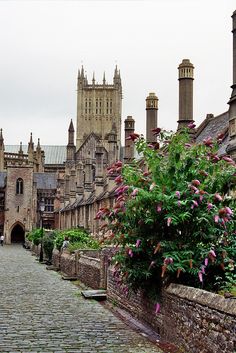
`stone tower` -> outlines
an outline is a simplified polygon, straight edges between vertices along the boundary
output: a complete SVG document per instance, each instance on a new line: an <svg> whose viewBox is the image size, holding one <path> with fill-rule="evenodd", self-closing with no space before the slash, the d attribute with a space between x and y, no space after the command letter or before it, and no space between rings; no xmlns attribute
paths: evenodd
<svg viewBox="0 0 236 353"><path fill-rule="evenodd" d="M133 116L127 116L127 120L126 118L124 122L125 126L125 141L124 158L124 162L126 163L130 161L134 158L134 142L131 140L127 139L135 130L135 120L131 117Z"/></svg>
<svg viewBox="0 0 236 353"><path fill-rule="evenodd" d="M157 128L157 124L158 106L158 99L155 93L149 93L149 95L146 99L146 139L148 143L156 142L156 136L154 136L152 131L150 130Z"/></svg>
<svg viewBox="0 0 236 353"><path fill-rule="evenodd" d="M189 59L183 59L181 64L180 64L178 68L179 72L179 111L178 130L180 130L185 127L187 127L189 123L193 122L193 89L194 71L194 67L192 63L191 63Z"/></svg>
<svg viewBox="0 0 236 353"><path fill-rule="evenodd" d="M122 90L120 73L116 66L114 73L113 84L109 84L106 82L105 73L104 74L102 84L96 84L94 76L90 85L86 77L83 66L82 67L81 71L78 72L77 99L77 123L76 146L76 152L79 149L87 137L93 132L98 136L102 144L107 150L109 149L108 136L114 125L117 132L118 155L120 155L121 133L121 126Z"/></svg>
<svg viewBox="0 0 236 353"><path fill-rule="evenodd" d="M75 153L74 136L74 128L72 118L71 120L68 131L68 136L67 153L67 161L73 161L75 158Z"/></svg>
<svg viewBox="0 0 236 353"><path fill-rule="evenodd" d="M235 10L232 16L233 22L233 27L232 31L233 35L233 83L231 87L232 88L232 92L231 97L228 104L229 104L229 135L230 139L229 143L227 147L227 154L228 152L235 161L236 159L236 10Z"/></svg>

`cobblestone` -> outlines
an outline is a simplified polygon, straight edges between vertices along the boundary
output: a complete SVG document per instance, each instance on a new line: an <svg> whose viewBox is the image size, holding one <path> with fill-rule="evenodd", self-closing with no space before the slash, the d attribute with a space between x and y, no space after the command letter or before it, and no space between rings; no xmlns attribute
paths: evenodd
<svg viewBox="0 0 236 353"><path fill-rule="evenodd" d="M46 270L44 266L36 262L34 257L19 246L11 245L0 247L0 353L7 353L101 353L161 353L160 349L154 344L133 330L108 310L97 302L85 300L74 285L61 279L58 273Z"/></svg>

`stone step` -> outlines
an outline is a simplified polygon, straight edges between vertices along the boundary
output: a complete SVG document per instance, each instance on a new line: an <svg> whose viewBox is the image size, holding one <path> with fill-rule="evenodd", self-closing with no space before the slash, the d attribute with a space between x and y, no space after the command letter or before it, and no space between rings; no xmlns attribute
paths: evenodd
<svg viewBox="0 0 236 353"><path fill-rule="evenodd" d="M83 298L90 299L94 299L99 301L101 300L105 300L107 299L107 295L106 290L83 290L85 291L81 291L81 294L85 297Z"/></svg>

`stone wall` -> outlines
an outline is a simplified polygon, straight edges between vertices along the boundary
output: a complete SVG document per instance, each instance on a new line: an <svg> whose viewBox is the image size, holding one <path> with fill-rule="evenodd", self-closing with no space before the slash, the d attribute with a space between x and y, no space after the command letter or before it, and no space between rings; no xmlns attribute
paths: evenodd
<svg viewBox="0 0 236 353"><path fill-rule="evenodd" d="M78 254L76 253L70 254L67 250L63 250L60 256L60 271L70 277L77 277L78 275Z"/></svg>
<svg viewBox="0 0 236 353"><path fill-rule="evenodd" d="M109 269L108 274L108 282L107 291L108 299L114 304L129 311L132 315L152 326L160 334L161 339L174 344L184 353L235 353L236 349L236 303L235 299L226 299L222 296L198 289L175 284L171 284L162 294L158 301L160 304L160 312L155 313L155 309L156 303L150 300L141 292L127 294L126 289L121 283L114 270Z"/></svg>
<svg viewBox="0 0 236 353"><path fill-rule="evenodd" d="M165 317L165 321L161 331L161 336L167 340L175 343L186 352L197 353L234 353L236 349L236 303L235 299L226 299L222 296L198 289L174 284L171 284L167 289L164 295L163 302L163 312Z"/></svg>

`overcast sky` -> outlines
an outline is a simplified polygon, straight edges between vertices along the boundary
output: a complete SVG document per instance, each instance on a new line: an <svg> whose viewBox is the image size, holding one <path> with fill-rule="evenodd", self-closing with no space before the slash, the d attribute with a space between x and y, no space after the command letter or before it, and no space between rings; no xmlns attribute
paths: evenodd
<svg viewBox="0 0 236 353"><path fill-rule="evenodd" d="M133 0L93 1L55 1L0 1L0 126L3 130L5 144L17 144L21 141L27 145L31 131L35 142L39 136L42 144L67 144L67 131L71 117L76 125L76 92L78 68L83 64L90 82L94 70L96 81L102 82L103 72L106 72L107 81L111 83L116 63L121 72L123 91L123 104L122 121L128 115L132 115L136 121L136 132L145 133L145 99L149 92L155 92L159 99L158 126L170 129L176 129L178 117L178 73L177 68L182 59L189 58L195 67L194 94L194 118L198 125L205 117L207 113L220 114L228 109L227 103L231 94L232 74L232 21L231 16L236 7L235 0L150 0L137 1Z"/></svg>

